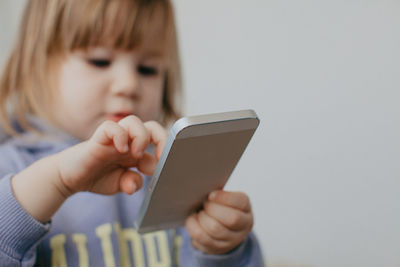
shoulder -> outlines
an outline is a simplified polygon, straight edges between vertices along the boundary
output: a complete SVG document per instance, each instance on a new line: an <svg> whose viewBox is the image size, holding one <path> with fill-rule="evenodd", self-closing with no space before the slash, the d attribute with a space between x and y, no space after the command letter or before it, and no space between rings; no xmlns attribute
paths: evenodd
<svg viewBox="0 0 400 267"><path fill-rule="evenodd" d="M0 178L7 174L16 173L27 166L26 154L27 146L23 144L21 137L26 137L29 133L23 130L16 121L13 121L13 125L15 130L21 135L17 136L13 136L8 134L4 131L0 124Z"/></svg>
<svg viewBox="0 0 400 267"><path fill-rule="evenodd" d="M56 143L52 143L44 141L29 139L25 139L15 138L11 137L4 142L0 144L0 178L6 174L12 173L16 173L24 169L31 164L37 160L43 157L54 153L53 151L56 147Z"/></svg>
<svg viewBox="0 0 400 267"><path fill-rule="evenodd" d="M20 138L10 138L6 141L0 144L0 178L6 174L19 172L36 161L42 158L59 152L75 144L75 140L67 140L51 136L40 138L28 134Z"/></svg>
<svg viewBox="0 0 400 267"><path fill-rule="evenodd" d="M19 172L36 161L42 158L59 152L79 142L79 141L52 127L38 118L32 116L28 118L36 130L37 129L44 134L39 135L29 131L21 131L19 137L9 137L5 140L1 140L0 147L0 178L6 174Z"/></svg>
<svg viewBox="0 0 400 267"><path fill-rule="evenodd" d="M14 145L13 139L9 139L1 144L0 145L0 178L7 174L12 173L18 172L21 168L21 164L24 160L22 155L18 149L18 147Z"/></svg>

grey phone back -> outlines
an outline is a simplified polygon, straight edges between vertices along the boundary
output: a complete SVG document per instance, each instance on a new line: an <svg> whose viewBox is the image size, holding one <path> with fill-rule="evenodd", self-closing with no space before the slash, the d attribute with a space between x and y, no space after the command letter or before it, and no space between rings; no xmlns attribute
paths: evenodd
<svg viewBox="0 0 400 267"><path fill-rule="evenodd" d="M253 110L244 110L187 117L178 120L173 126L145 196L144 200L134 224L140 234L142 233L181 226L190 214L199 210L211 191L223 188L254 133L259 123L259 119Z"/></svg>

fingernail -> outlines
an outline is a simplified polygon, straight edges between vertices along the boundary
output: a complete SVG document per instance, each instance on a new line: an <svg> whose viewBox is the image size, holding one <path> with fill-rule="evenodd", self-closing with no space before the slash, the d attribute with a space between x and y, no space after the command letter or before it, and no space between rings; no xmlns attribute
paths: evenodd
<svg viewBox="0 0 400 267"><path fill-rule="evenodd" d="M214 200L216 197L216 193L217 195L216 191L214 191L210 193L209 196L209 200Z"/></svg>
<svg viewBox="0 0 400 267"><path fill-rule="evenodd" d="M128 151L129 150L129 146L126 144L123 148L122 152L124 153Z"/></svg>
<svg viewBox="0 0 400 267"><path fill-rule="evenodd" d="M142 158L143 156L143 152L141 151L136 153L138 158Z"/></svg>

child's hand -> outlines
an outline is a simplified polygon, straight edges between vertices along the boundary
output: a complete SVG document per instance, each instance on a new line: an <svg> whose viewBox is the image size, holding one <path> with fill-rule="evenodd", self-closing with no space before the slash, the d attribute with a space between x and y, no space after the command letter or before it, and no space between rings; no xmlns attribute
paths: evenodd
<svg viewBox="0 0 400 267"><path fill-rule="evenodd" d="M129 116L118 122L107 121L101 124L89 140L64 151L58 155L59 169L59 179L57 187L66 196L81 191L88 191L107 195L122 192L132 194L142 186L142 176L129 168L136 167L142 172L149 175L153 173L156 165L166 141L167 134L163 127L154 121L144 123L138 118L134 116ZM156 146L156 158L145 151L146 147L153 142Z"/></svg>
<svg viewBox="0 0 400 267"><path fill-rule="evenodd" d="M238 246L247 236L251 230L253 225L253 216L249 199L246 194L239 192L215 191L210 194L209 199L204 205L204 209L197 213L190 216L186 221L185 225L192 238L192 243L195 248L210 254L221 254L226 253Z"/></svg>

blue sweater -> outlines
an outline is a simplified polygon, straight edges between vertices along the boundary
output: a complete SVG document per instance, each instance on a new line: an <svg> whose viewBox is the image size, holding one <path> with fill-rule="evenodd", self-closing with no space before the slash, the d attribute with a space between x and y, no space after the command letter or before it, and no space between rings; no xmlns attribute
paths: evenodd
<svg viewBox="0 0 400 267"><path fill-rule="evenodd" d="M133 222L143 199L146 187L151 179L145 176L143 188L133 195L119 194L112 196L106 196L85 192L78 193L70 197L57 212L49 223L43 224L37 221L22 208L13 194L10 181L12 176L25 168L40 158L59 152L79 142L79 141L53 129L38 120L34 119L37 128L47 131L52 138L37 140L29 133L23 133L24 139L10 138L0 145L0 266L94 266L98 267L127 266L141 267L146 266L203 266L207 267L218 266L264 266L259 246L253 232L235 249L227 254L221 255L209 255L197 250L192 247L190 237L184 227L171 230L161 231L141 235L137 233L133 227Z"/></svg>

